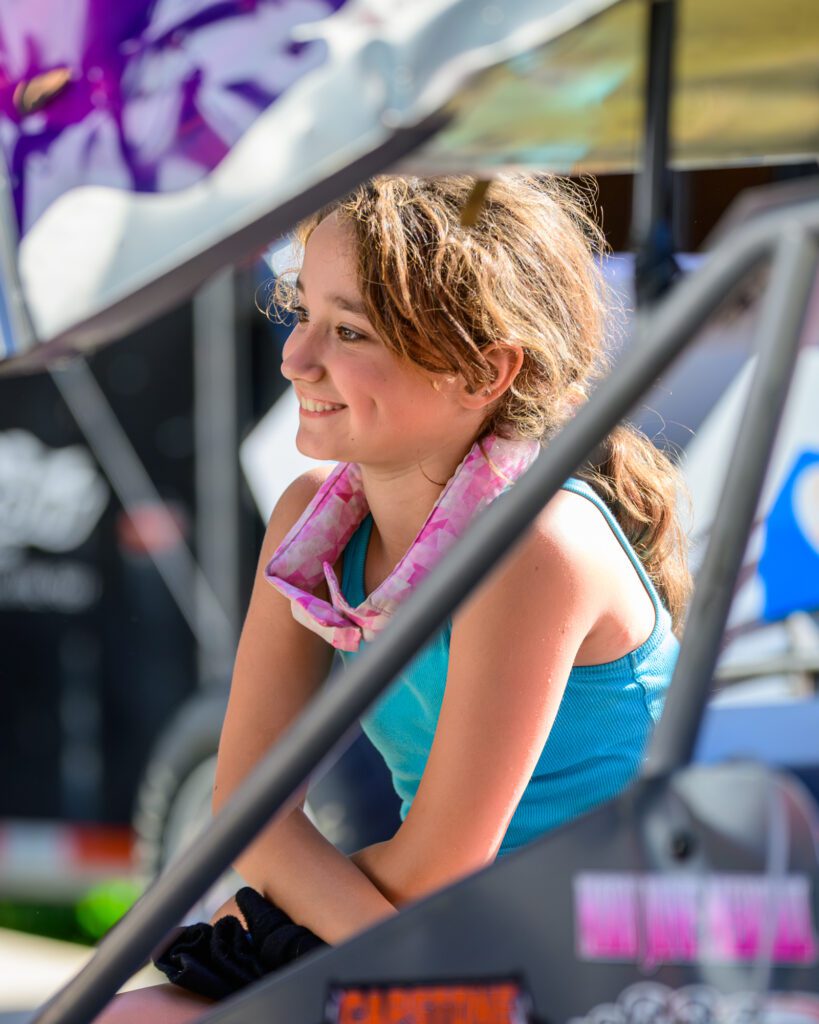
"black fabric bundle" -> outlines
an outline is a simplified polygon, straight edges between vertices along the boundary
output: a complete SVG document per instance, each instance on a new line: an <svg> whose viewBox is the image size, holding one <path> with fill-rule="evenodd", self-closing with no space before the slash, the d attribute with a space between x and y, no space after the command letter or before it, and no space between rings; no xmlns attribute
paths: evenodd
<svg viewBox="0 0 819 1024"><path fill-rule="evenodd" d="M283 911L252 888L244 887L236 895L236 902L247 923L247 932L235 916L222 917L215 925L198 923L179 929L170 942L155 958L154 963L173 983L201 995L214 999L223 998L305 954L326 944L307 928L296 924Z"/></svg>

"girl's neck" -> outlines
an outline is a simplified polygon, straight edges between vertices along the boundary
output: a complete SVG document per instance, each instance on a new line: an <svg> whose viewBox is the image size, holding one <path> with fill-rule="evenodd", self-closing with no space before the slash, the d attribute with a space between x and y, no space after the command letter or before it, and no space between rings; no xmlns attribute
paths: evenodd
<svg viewBox="0 0 819 1024"><path fill-rule="evenodd" d="M446 484L472 446L471 442L464 447L464 444L445 446L435 453L401 465L383 466L361 466L363 488L374 523L370 551L378 565L377 575L387 575L411 546L423 526Z"/></svg>

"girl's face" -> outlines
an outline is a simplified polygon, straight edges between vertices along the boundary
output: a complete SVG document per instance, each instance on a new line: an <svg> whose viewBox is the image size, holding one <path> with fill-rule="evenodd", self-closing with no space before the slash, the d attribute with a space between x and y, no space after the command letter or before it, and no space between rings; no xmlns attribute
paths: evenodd
<svg viewBox="0 0 819 1024"><path fill-rule="evenodd" d="M384 469L417 465L421 459L456 451L459 459L480 430L484 411L470 407L460 380L434 376L395 355L376 335L365 314L356 276L356 255L352 229L332 215L319 223L307 242L298 284L297 324L284 346L282 372L293 384L301 406L297 445L302 454L322 460L352 461Z"/></svg>

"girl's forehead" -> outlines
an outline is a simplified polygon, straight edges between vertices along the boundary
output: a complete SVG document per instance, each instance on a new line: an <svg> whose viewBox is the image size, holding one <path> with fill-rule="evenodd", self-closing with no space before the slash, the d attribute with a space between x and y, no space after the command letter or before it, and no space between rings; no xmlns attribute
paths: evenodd
<svg viewBox="0 0 819 1024"><path fill-rule="evenodd" d="M355 237L351 227L340 222L332 215L320 222L306 240L302 263L298 278L298 287L304 292L315 293L316 299L321 295L344 295L350 298L360 298Z"/></svg>
<svg viewBox="0 0 819 1024"><path fill-rule="evenodd" d="M357 254L355 248L355 237L350 226L336 222L323 227L327 221L322 221L314 230L306 241L304 257L296 283L297 290L308 305L320 302L368 320L369 312L359 286L359 276Z"/></svg>
<svg viewBox="0 0 819 1024"><path fill-rule="evenodd" d="M355 236L351 225L342 221L336 213L332 213L318 223L311 232L305 244L304 263L310 259L314 262L332 261L344 266L355 262Z"/></svg>

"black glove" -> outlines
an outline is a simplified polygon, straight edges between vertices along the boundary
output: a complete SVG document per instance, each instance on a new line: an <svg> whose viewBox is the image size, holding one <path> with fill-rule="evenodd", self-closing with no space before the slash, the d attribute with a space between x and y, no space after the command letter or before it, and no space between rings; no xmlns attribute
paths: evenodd
<svg viewBox="0 0 819 1024"><path fill-rule="evenodd" d="M301 956L326 944L307 928L294 923L287 914L252 888L246 886L237 892L235 899L247 923L253 945L264 973L275 971Z"/></svg>
<svg viewBox="0 0 819 1024"><path fill-rule="evenodd" d="M260 977L325 944L306 928L295 924L284 912L251 888L245 887L236 894L236 901L246 920L249 931L245 931L235 916L224 916L214 925L198 923L179 929L168 945L154 959L155 964L174 984L213 999L220 999L246 986Z"/></svg>
<svg viewBox="0 0 819 1024"><path fill-rule="evenodd" d="M206 923L196 923L178 930L172 941L154 960L156 967L164 973L171 982L188 990L213 999L223 998L262 976L263 972L249 936L235 916L222 917L214 926Z"/></svg>

